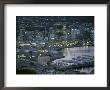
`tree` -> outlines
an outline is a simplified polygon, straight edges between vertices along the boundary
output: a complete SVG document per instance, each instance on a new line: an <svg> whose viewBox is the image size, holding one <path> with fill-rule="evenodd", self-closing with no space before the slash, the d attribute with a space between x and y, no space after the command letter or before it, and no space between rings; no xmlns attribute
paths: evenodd
<svg viewBox="0 0 110 90"><path fill-rule="evenodd" d="M59 40L60 38L60 37L64 35L64 30L62 29L57 29L55 33L57 36Z"/></svg>

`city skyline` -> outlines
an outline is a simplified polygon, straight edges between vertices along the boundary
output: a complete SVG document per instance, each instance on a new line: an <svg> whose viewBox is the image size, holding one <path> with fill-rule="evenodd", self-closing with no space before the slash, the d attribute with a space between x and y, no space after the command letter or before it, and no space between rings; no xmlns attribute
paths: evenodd
<svg viewBox="0 0 110 90"><path fill-rule="evenodd" d="M33 72L37 74L58 74L62 73L66 74L73 73L73 74L77 73L81 74L81 72L79 69L80 68L88 68L92 67L92 71L88 73L90 73L94 71L94 16L16 16L16 59L17 71L18 75L19 73L23 74L22 70L26 70L24 69L31 71L30 69L32 69ZM77 53L82 53L78 57L76 52L73 52L77 47ZM70 51L72 50L72 54ZM87 54L87 52L89 53L91 54ZM74 70L78 69L77 71Z"/></svg>

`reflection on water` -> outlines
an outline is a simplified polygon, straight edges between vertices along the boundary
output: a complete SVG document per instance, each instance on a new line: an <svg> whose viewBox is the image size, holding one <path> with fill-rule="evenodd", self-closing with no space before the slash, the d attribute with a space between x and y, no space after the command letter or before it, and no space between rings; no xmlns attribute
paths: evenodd
<svg viewBox="0 0 110 90"><path fill-rule="evenodd" d="M64 55L67 60L69 60L71 55L70 53L70 49L69 48L65 48L64 51L63 55Z"/></svg>
<svg viewBox="0 0 110 90"><path fill-rule="evenodd" d="M94 47L75 47L73 48L65 48L64 51L63 56L64 54L65 58L61 58L64 60L72 60L70 59L75 58L79 56L85 55L94 56ZM57 60L59 60L58 58ZM60 60L61 60L62 59L60 59Z"/></svg>
<svg viewBox="0 0 110 90"><path fill-rule="evenodd" d="M79 55L80 57L86 55L90 56L94 56L94 47L75 47L73 48L65 48L63 52L63 55L66 57L58 59L57 59L53 62L59 62L60 61L61 62L63 60L72 60L72 58L77 58ZM75 69L75 71L83 72L88 73L93 72L94 74L94 67L84 67L86 68ZM83 61L83 60L82 59L82 61Z"/></svg>

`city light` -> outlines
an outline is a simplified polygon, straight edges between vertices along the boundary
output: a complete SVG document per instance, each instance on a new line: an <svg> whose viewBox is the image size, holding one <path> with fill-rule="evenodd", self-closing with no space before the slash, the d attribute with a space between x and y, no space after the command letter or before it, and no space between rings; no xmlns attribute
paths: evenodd
<svg viewBox="0 0 110 90"><path fill-rule="evenodd" d="M90 67L91 65L93 71L94 69L94 22L94 17L92 16L17 16L16 19L16 68L17 66L16 70L17 70L30 69L30 68L35 69L34 73L39 74L78 74L82 73L82 71L76 68ZM86 54L86 56L83 56L83 54ZM85 74L89 74L88 72ZM92 54L90 52L91 50Z"/></svg>

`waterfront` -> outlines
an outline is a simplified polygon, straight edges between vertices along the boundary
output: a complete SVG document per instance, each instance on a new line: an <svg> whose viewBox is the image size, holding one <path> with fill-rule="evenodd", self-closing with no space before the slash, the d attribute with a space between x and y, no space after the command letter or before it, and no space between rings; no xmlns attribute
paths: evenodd
<svg viewBox="0 0 110 90"><path fill-rule="evenodd" d="M58 66L60 66L57 68L63 67L61 69L66 67L67 69L70 68L74 70L74 71L78 71L82 73L82 72L87 73L93 72L94 70L94 47L76 47L72 48L65 48L63 54L65 57L63 58L54 60L53 63ZM87 63L88 61L89 63L92 62L92 64L88 64L86 67L85 62ZM79 56L81 60L79 61L81 62L78 62ZM75 66L78 68L71 68ZM78 66L83 65L83 67L80 67ZM72 59L76 59L76 61L74 60ZM81 58L82 57L84 58Z"/></svg>
<svg viewBox="0 0 110 90"><path fill-rule="evenodd" d="M34 71L37 74L94 74L94 47L76 47L72 48L65 48L63 51L64 58L57 59L50 61L50 62L48 65L44 65L45 62L44 61L45 60L46 62L46 57L43 57L44 60L43 60L43 63L41 59L42 59L41 57L40 61L39 59L40 63L37 61L32 61L26 60L28 61L19 60L23 62L17 64L17 65L22 66L23 66L23 70L28 68L29 71L30 69Z"/></svg>
<svg viewBox="0 0 110 90"><path fill-rule="evenodd" d="M17 16L16 19L16 74L89 74L94 73L94 25L94 16Z"/></svg>
<svg viewBox="0 0 110 90"><path fill-rule="evenodd" d="M65 57L66 58L56 59L57 60L72 60L72 58L76 58L76 57L85 55L94 56L94 47L75 47L73 48L65 48L63 52L63 54Z"/></svg>

